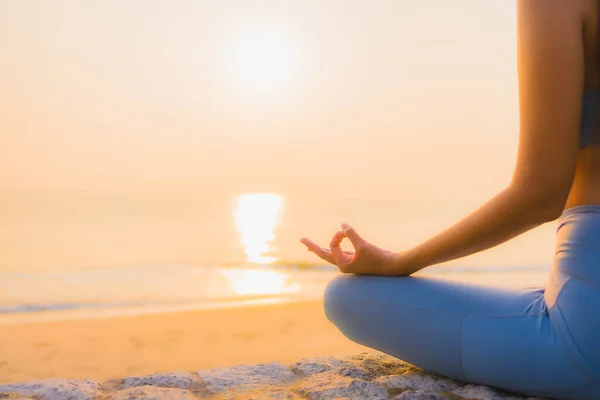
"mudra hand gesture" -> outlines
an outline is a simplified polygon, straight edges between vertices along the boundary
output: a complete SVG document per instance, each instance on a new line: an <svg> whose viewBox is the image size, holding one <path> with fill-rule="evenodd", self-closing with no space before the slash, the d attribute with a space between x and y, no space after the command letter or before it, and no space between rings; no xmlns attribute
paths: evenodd
<svg viewBox="0 0 600 400"><path fill-rule="evenodd" d="M390 251L384 250L364 240L352 227L347 224L342 224L342 230L335 233L330 243L329 249L320 246L306 238L302 238L301 242L306 246L308 250L313 252L322 259L337 266L342 273L349 273L386 276L400 276L409 274L403 272L399 265L399 259L398 254ZM344 238L348 238L354 247L354 251L342 251L341 244Z"/></svg>

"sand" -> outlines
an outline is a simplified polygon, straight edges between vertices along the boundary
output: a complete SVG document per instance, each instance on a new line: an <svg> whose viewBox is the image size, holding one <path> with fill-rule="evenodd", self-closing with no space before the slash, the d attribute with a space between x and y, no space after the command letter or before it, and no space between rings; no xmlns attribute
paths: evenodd
<svg viewBox="0 0 600 400"><path fill-rule="evenodd" d="M324 316L322 302L305 302L252 307L113 317L109 318L25 323L0 325L0 383L7 383L51 378L107 380L125 376L133 376L172 371L193 371L244 364L268 363L273 361L288 364L305 357L339 356L367 351L376 353L345 338Z"/></svg>

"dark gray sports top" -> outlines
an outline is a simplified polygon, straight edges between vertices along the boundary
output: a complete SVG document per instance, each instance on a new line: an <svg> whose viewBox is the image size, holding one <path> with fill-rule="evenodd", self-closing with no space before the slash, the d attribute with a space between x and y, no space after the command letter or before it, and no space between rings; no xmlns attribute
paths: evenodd
<svg viewBox="0 0 600 400"><path fill-rule="evenodd" d="M597 112L600 110L600 89L586 89L584 92L580 125L580 148L584 148L590 146L600 146L600 120Z"/></svg>

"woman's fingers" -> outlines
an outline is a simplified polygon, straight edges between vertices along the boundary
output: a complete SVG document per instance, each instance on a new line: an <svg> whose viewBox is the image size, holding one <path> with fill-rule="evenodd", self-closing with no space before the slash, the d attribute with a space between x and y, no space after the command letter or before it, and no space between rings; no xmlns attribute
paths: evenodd
<svg viewBox="0 0 600 400"><path fill-rule="evenodd" d="M307 248L308 251L314 252L317 256L326 261L337 266L338 264L335 257L331 250L320 246L315 243L309 239L305 238L302 238L301 241ZM343 232L339 232L335 235L338 235L336 249L336 254L338 251L340 252L339 257L341 263L346 263L353 259L355 253L352 251L342 251L340 245L341 241L343 240L344 236ZM336 243L332 240L331 245Z"/></svg>
<svg viewBox="0 0 600 400"><path fill-rule="evenodd" d="M331 252L336 264L341 272L349 272L349 268L356 260L356 253L343 251L342 252L341 243L346 236L344 232L340 231L335 234L330 243ZM358 252L359 248L354 248Z"/></svg>
<svg viewBox="0 0 600 400"><path fill-rule="evenodd" d="M318 256L325 261L334 265L337 265L333 256L330 252L326 251L326 249L319 247L315 249L310 249L310 251L312 251Z"/></svg>
<svg viewBox="0 0 600 400"><path fill-rule="evenodd" d="M332 264L337 265L333 256L331 252L323 248L310 240L306 238L301 238L301 242L307 246L308 250L313 252L322 259Z"/></svg>
<svg viewBox="0 0 600 400"><path fill-rule="evenodd" d="M332 254L336 264L338 266L343 262L343 258L344 254L341 247L341 243L345 237L344 232L338 231L333 237L330 243L331 254Z"/></svg>
<svg viewBox="0 0 600 400"><path fill-rule="evenodd" d="M354 229L354 228L349 225L345 223L342 223L341 225L344 235L349 239L356 249L366 242L364 240Z"/></svg>
<svg viewBox="0 0 600 400"><path fill-rule="evenodd" d="M356 253L352 251L343 251L343 253L347 255L352 256ZM321 249L327 253L331 254L331 250L326 248L323 248ZM307 249L310 251L313 251L309 249Z"/></svg>

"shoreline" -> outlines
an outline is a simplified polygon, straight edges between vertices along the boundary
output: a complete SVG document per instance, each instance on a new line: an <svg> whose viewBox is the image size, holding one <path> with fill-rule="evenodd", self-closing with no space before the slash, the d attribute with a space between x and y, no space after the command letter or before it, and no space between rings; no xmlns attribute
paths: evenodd
<svg viewBox="0 0 600 400"><path fill-rule="evenodd" d="M210 310L233 309L281 304L298 303L319 301L313 298L285 296L257 296L240 299L226 299L200 303L196 302L169 304L153 304L135 306L95 307L85 307L62 310L38 310L31 312L20 312L0 314L0 326L26 323L67 321L90 320L160 314L164 314Z"/></svg>
<svg viewBox="0 0 600 400"><path fill-rule="evenodd" d="M214 309L241 308L262 305L317 301L322 299L324 289L328 281L334 278L336 274L318 276L324 280L308 290L301 286L307 283L294 282L289 288L270 287L274 293L260 293L256 287L256 293L246 294L235 294L210 298L193 298L178 297L176 293L171 293L172 297L157 296L150 301L146 296L121 296L111 300L110 293L106 293L104 298L90 298L80 301L76 299L60 298L17 303L5 302L0 298L0 310L0 326L21 323L68 320L113 318L112 317L167 313ZM487 268L478 269L456 268L443 269L439 266L439 270L420 271L416 276L449 280L482 285L514 287L544 286L550 269L537 267L523 267L512 273L507 269L496 270ZM260 268L255 268L255 271L266 272ZM257 277L249 276L257 281Z"/></svg>

